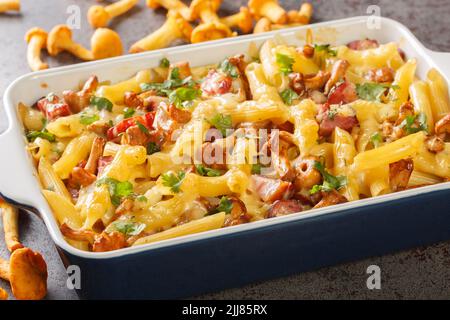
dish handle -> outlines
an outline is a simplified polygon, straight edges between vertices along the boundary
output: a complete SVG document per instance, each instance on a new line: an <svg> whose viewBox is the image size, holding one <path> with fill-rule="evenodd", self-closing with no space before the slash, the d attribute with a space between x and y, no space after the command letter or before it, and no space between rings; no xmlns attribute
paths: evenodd
<svg viewBox="0 0 450 320"><path fill-rule="evenodd" d="M28 154L22 142L24 138L18 129L10 126L6 131L0 134L0 148L1 152L0 161L0 196L12 204L22 208L30 210L33 209L33 204L32 199L42 196L39 190L37 182L33 179L34 175L31 169L31 165Z"/></svg>
<svg viewBox="0 0 450 320"><path fill-rule="evenodd" d="M432 54L433 59L439 67L444 73L447 78L450 79L450 53L448 52L441 52L431 51L431 56Z"/></svg>

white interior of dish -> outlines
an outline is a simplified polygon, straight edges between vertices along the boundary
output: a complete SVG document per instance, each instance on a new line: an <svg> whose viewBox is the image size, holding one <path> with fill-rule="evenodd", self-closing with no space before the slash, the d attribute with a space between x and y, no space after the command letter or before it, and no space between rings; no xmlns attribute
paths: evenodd
<svg viewBox="0 0 450 320"><path fill-rule="evenodd" d="M442 54L433 53L424 47L409 30L399 23L389 19L381 18L379 28L369 28L374 18L359 17L349 19L334 21L257 35L244 36L195 45L183 46L134 55L52 69L26 75L16 80L6 91L4 101L10 123L8 129L0 138L0 148L9 154L6 160L0 160L0 171L3 176L0 182L0 189L3 195L22 204L36 208L41 214L53 239L57 245L70 253L81 257L99 259L110 258L212 237L270 226L365 206L436 191L450 189L450 183L446 183L358 201L322 209L312 210L302 214L296 214L279 218L260 221L244 225L187 236L142 246L123 249L118 251L101 253L84 252L71 247L64 239L49 207L41 193L29 155L25 150L25 140L23 136L23 129L17 116L16 107L19 102L31 105L39 98L50 92L58 93L69 88L77 88L79 84L93 74L97 75L101 81L108 80L114 82L125 80L140 70L157 66L163 56L172 61L188 60L193 67L216 63L226 57L240 53L248 53L251 43L259 47L263 42L276 36L281 36L288 44L303 45L307 29L312 29L315 43L327 43L338 45L362 38L373 38L381 43L396 42L405 52L408 57L415 57L418 61L418 76L423 77L430 68L438 68L449 80L448 68L439 64L443 58ZM3 161L7 161L3 167Z"/></svg>

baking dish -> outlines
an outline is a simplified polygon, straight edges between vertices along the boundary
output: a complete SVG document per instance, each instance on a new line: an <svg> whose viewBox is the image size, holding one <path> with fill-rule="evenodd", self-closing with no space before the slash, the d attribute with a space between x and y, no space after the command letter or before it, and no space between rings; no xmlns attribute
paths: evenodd
<svg viewBox="0 0 450 320"><path fill-rule="evenodd" d="M51 211L42 195L30 158L25 149L25 138L16 110L18 102L30 104L50 91L58 92L76 86L90 75L95 74L102 80L118 81L128 78L140 70L157 66L162 56L174 61L187 60L194 66L214 63L228 56L249 51L249 47L261 45L264 41L278 35L291 44L303 44L307 29L312 28L317 43L340 44L367 37L376 39L382 43L396 41L407 55L418 59L418 75L424 77L426 70L435 67L449 79L450 66L446 64L450 54L432 52L421 45L411 32L402 25L392 20L381 18L379 28L370 28L373 17L358 17L292 29L161 50L48 70L23 76L10 85L3 97L10 127L0 137L0 147L3 155L0 159L0 194L20 206L37 213L42 217L66 265L78 265L81 270L81 287L78 292L82 298L169 298L184 297L320 267L438 241L450 239L449 210L450 183L446 183L311 211L305 214L298 214L174 239L152 244L104 253L83 252L68 245L62 236Z"/></svg>

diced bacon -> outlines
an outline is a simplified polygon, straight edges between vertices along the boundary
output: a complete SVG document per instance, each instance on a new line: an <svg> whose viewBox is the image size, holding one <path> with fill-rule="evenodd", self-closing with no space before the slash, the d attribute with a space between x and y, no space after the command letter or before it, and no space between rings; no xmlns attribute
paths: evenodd
<svg viewBox="0 0 450 320"><path fill-rule="evenodd" d="M38 109L44 114L47 119L51 121L64 116L68 116L72 114L69 105L55 95L44 98L38 101L37 104Z"/></svg>
<svg viewBox="0 0 450 320"><path fill-rule="evenodd" d="M410 178L414 168L414 164L412 159L406 159L390 164L389 169L390 169L389 178L390 186L393 191L398 191L405 190L408 185Z"/></svg>
<svg viewBox="0 0 450 320"><path fill-rule="evenodd" d="M352 83L345 81L332 89L328 96L328 102L330 105L333 104L347 104L355 101L358 99L358 95L356 91L356 86Z"/></svg>
<svg viewBox="0 0 450 320"><path fill-rule="evenodd" d="M143 116L138 116L126 119L123 120L114 126L109 129L108 128L107 134L108 140L113 140L117 138L121 133L123 133L129 128L138 124L139 123L146 127L147 129L151 130L153 127L153 123L155 115L154 111L149 113L148 113Z"/></svg>
<svg viewBox="0 0 450 320"><path fill-rule="evenodd" d="M174 104L170 104L168 108L169 117L175 121L179 123L186 123L190 121L191 119L191 112L188 110L177 108Z"/></svg>
<svg viewBox="0 0 450 320"><path fill-rule="evenodd" d="M314 209L328 207L330 206L348 202L348 201L345 196L341 195L340 193L335 190L330 191L332 192L321 192L322 196L322 200L315 206L314 205Z"/></svg>
<svg viewBox="0 0 450 320"><path fill-rule="evenodd" d="M274 203L269 210L266 217L271 218L283 216L301 212L303 211L303 208L299 200L279 200Z"/></svg>
<svg viewBox="0 0 450 320"><path fill-rule="evenodd" d="M359 40L353 41L347 44L347 48L348 47L353 50L357 50L359 51L363 50L374 49L379 47L379 44L377 40L366 39L364 40Z"/></svg>
<svg viewBox="0 0 450 320"><path fill-rule="evenodd" d="M272 179L256 175L253 175L252 178L256 191L261 199L265 202L272 203L278 200L289 199L292 195L293 191L293 187L292 183L284 181L277 179Z"/></svg>
<svg viewBox="0 0 450 320"><path fill-rule="evenodd" d="M213 69L211 69L201 85L201 90L205 93L210 96L222 95L230 92L232 87L232 78L223 73Z"/></svg>
<svg viewBox="0 0 450 320"><path fill-rule="evenodd" d="M321 107L318 117L320 124L319 134L323 137L327 137L331 135L334 131L336 127L338 127L349 132L356 126L358 125L358 121L356 115L354 111L351 107L343 105L344 106L334 105L333 106L332 110L329 105L326 104Z"/></svg>

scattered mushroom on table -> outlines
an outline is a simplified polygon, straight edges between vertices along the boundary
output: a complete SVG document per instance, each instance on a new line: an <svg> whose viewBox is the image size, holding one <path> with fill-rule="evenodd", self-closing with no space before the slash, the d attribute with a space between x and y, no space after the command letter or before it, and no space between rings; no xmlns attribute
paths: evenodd
<svg viewBox="0 0 450 320"><path fill-rule="evenodd" d="M163 7L168 10L171 11L175 11L177 12L187 20L190 20L190 10L188 6L181 1L179 0L146 0L146 5L150 8L155 10L161 7Z"/></svg>
<svg viewBox="0 0 450 320"><path fill-rule="evenodd" d="M14 252L17 249L23 248L23 246L20 242L19 238L19 234L18 209L10 205L0 198L0 207L2 216L4 232L6 246L10 252Z"/></svg>
<svg viewBox="0 0 450 320"><path fill-rule="evenodd" d="M138 41L132 45L129 51L131 53L135 53L162 48L166 47L176 40L181 39L187 41L189 41L192 31L192 27L187 20L182 17L177 11L169 11L167 15L167 19L165 23L158 29L144 38Z"/></svg>
<svg viewBox="0 0 450 320"><path fill-rule="evenodd" d="M7 300L8 298L8 293L2 288L0 288L0 300Z"/></svg>
<svg viewBox="0 0 450 320"><path fill-rule="evenodd" d="M7 261L0 258L0 278L9 281L14 296L19 300L41 300L46 296L47 290L47 279L48 275L47 270L47 266L41 254L34 252L28 248L22 248L14 251L11 256L10 261Z"/></svg>
<svg viewBox="0 0 450 320"><path fill-rule="evenodd" d="M280 6L277 0L251 0L248 2L248 6L251 12L257 20L258 18L264 17L268 18L272 23L279 24L285 24L287 21L287 14L283 7Z"/></svg>
<svg viewBox="0 0 450 320"><path fill-rule="evenodd" d="M71 53L82 60L94 60L107 58L121 55L123 51L122 43L119 35L111 29L103 28L96 29L91 39L91 50L89 50L72 40L72 30L66 25L57 25L49 33L47 41L47 49L50 55L55 56L63 51L67 51Z"/></svg>
<svg viewBox="0 0 450 320"><path fill-rule="evenodd" d="M99 28L107 26L112 19L125 13L132 9L140 0L121 0L106 6L96 5L89 8L87 15L88 20L91 26L95 28Z"/></svg>
<svg viewBox="0 0 450 320"><path fill-rule="evenodd" d="M253 28L253 18L251 14L249 9L246 7L241 7L240 12L226 17L221 18L220 21L221 22L230 28L238 27L242 32L243 33L250 33Z"/></svg>
<svg viewBox="0 0 450 320"><path fill-rule="evenodd" d="M0 0L0 14L1 12L14 11L20 11L20 1L18 0Z"/></svg>
<svg viewBox="0 0 450 320"><path fill-rule="evenodd" d="M46 31L40 28L35 27L29 30L26 34L25 39L28 44L27 53L27 58L28 64L33 71L43 70L48 68L48 64L41 60L41 50L46 47L47 39L47 35L48 35Z"/></svg>

